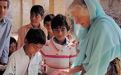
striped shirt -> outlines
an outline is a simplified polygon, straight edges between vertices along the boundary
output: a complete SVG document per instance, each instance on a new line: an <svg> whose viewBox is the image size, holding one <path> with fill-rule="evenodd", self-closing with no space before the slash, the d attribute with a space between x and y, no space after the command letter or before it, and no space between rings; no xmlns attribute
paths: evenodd
<svg viewBox="0 0 121 75"><path fill-rule="evenodd" d="M63 70L69 69L71 65L75 59L77 54L76 49L76 47L66 39L67 40L65 45L61 45L56 43L55 41L54 43L53 37L51 40L47 41L46 45L44 46L43 47L41 51L42 54L44 58L45 62L47 66L47 74L51 74L52 72L60 69Z"/></svg>

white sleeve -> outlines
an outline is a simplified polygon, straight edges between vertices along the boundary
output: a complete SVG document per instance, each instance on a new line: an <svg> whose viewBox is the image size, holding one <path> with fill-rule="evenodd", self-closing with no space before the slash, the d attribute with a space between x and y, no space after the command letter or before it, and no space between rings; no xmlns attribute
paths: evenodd
<svg viewBox="0 0 121 75"><path fill-rule="evenodd" d="M78 51L74 50L69 51L71 52L70 59L69 61L70 63L71 66L75 60L77 56L77 52Z"/></svg>
<svg viewBox="0 0 121 75"><path fill-rule="evenodd" d="M39 52L39 62L38 67L38 71L41 75L42 71L42 65L43 59L41 54Z"/></svg>
<svg viewBox="0 0 121 75"><path fill-rule="evenodd" d="M12 56L10 56L7 66L7 67L3 75L15 75L15 67L16 69L15 64L15 58Z"/></svg>

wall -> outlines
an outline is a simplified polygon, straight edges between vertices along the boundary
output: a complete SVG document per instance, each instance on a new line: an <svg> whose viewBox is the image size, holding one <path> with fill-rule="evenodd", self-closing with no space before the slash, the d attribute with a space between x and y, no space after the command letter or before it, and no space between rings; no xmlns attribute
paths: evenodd
<svg viewBox="0 0 121 75"><path fill-rule="evenodd" d="M54 14L65 14L65 9L64 0L55 0L54 3L55 7L54 5Z"/></svg>
<svg viewBox="0 0 121 75"><path fill-rule="evenodd" d="M12 0L13 2L10 1L10 7L9 7L8 16L12 22L12 32L16 32L20 26L21 23L21 4L20 3L22 2L20 0ZM14 3L13 3L14 2Z"/></svg>
<svg viewBox="0 0 121 75"><path fill-rule="evenodd" d="M101 0L102 5L106 13L114 18L117 23L121 26L121 0Z"/></svg>
<svg viewBox="0 0 121 75"><path fill-rule="evenodd" d="M36 1L32 4L38 5L42 5L44 7L45 13L45 14L49 12L49 0L34 0Z"/></svg>
<svg viewBox="0 0 121 75"><path fill-rule="evenodd" d="M28 24L30 21L30 15L29 11L30 13L30 8L31 8L33 4L39 4L43 6L46 12L46 14L50 13L59 14L65 14L68 7L71 3L74 0L9 0L12 1L10 5L9 15L8 15L9 17L12 21L13 26L12 27L12 33L17 33L18 29L23 25ZM121 12L120 8L121 4L121 0L101 0L101 4L102 2L103 7L108 15L111 15L116 21L120 26L121 24Z"/></svg>

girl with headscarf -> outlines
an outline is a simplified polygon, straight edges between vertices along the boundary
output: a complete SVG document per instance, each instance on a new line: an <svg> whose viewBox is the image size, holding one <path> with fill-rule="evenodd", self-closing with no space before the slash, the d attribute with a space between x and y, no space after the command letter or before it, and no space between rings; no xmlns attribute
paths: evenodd
<svg viewBox="0 0 121 75"><path fill-rule="evenodd" d="M97 0L74 0L74 1L70 7L70 9L69 7L72 16L76 24L74 26L74 31L76 36L79 41L79 45L78 47L80 51L76 60L74 64L73 65L74 68L70 69L71 70L67 73L69 74L72 74L76 72L83 71L81 72L85 75L105 75L106 72L109 64L110 62L111 61L117 57L120 59L121 57L121 30L119 27L112 18L105 14L105 13L101 6L99 1Z"/></svg>

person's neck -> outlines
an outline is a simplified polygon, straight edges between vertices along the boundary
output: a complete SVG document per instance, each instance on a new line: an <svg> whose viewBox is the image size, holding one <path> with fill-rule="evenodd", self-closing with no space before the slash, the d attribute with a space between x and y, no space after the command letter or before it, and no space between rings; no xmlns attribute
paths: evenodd
<svg viewBox="0 0 121 75"><path fill-rule="evenodd" d="M66 38L62 40L58 40L58 39L54 37L54 41L59 44L63 45L66 44Z"/></svg>
<svg viewBox="0 0 121 75"><path fill-rule="evenodd" d="M38 26L31 24L33 28L40 28L40 23Z"/></svg>

